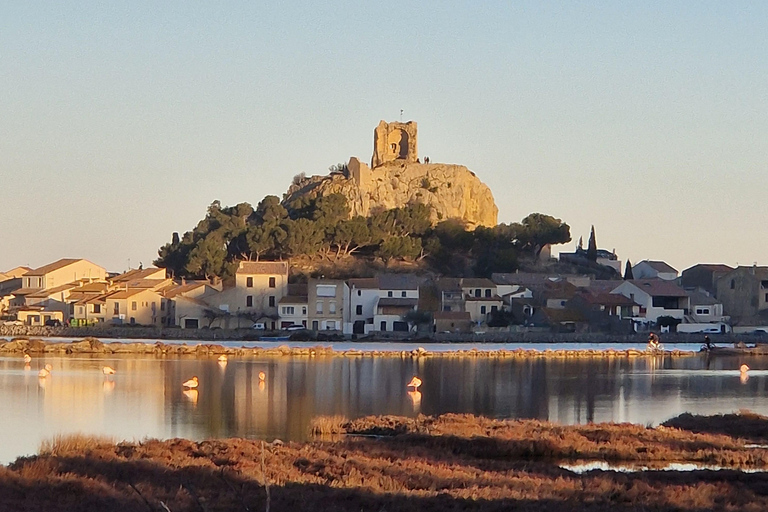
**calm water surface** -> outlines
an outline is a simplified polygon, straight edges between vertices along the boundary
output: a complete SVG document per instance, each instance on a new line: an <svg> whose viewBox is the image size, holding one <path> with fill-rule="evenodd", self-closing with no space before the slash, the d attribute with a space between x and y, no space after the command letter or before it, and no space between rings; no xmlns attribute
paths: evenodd
<svg viewBox="0 0 768 512"><path fill-rule="evenodd" d="M706 357L569 360L541 359L426 358L416 359L362 357L232 359L225 366L212 359L158 359L151 357L39 357L26 369L20 356L0 357L0 431L7 433L0 445L0 463L6 464L19 456L37 452L40 441L59 433L83 432L127 439L184 437L194 439L236 436L265 439L306 440L310 419L317 415L341 414L351 418L371 414L417 415L452 412L480 414L500 418L535 418L565 423L614 421L655 424L683 412L708 413L729 412L744 408L767 415L768 358L721 357L707 361ZM404 386L414 374L422 378L421 396L410 395ZM180 383L194 375L201 379L198 393L184 393ZM749 379L742 383L737 368L744 362L752 368ZM36 374L45 363L54 366L51 376L40 380ZM105 364L116 368L118 374L106 379L100 369ZM267 374L266 383L259 383L258 372Z"/></svg>

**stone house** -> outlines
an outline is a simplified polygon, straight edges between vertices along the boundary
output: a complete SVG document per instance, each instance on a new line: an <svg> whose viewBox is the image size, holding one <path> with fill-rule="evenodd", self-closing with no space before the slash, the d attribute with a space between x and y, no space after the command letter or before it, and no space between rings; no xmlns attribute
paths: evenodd
<svg viewBox="0 0 768 512"><path fill-rule="evenodd" d="M236 327L249 322L249 326L255 322L264 322L267 328L274 330L278 328L279 314L279 303L282 298L287 295L289 266L287 262L275 261L263 261L259 262L241 261L238 266L234 280L224 284L224 290L204 301L217 311L221 317L222 327Z"/></svg>
<svg viewBox="0 0 768 512"><path fill-rule="evenodd" d="M378 331L383 332L390 331L407 332L409 327L404 318L409 312L418 310L419 289L422 279L410 274L383 274L378 276L379 290L379 296L375 303L375 310L373 323L366 332Z"/></svg>
<svg viewBox="0 0 768 512"><path fill-rule="evenodd" d="M489 279L483 278L442 278L437 281L437 287L441 295L441 312L468 312L471 320L475 325L481 326L487 323L491 314L503 308L503 299L497 294L497 285Z"/></svg>
<svg viewBox="0 0 768 512"><path fill-rule="evenodd" d="M181 284L175 284L163 288L159 291L166 300L165 319L165 326L177 326L187 329L198 329L211 324L213 320L211 314L215 309L206 302L207 298L216 296L220 292L220 288L215 287L209 281L190 281L182 280Z"/></svg>
<svg viewBox="0 0 768 512"><path fill-rule="evenodd" d="M307 300L308 310L308 325L313 331L337 330L341 331L343 329L345 305L348 294L347 284L343 280L317 279L309 279Z"/></svg>
<svg viewBox="0 0 768 512"><path fill-rule="evenodd" d="M632 268L632 275L635 280L652 279L659 279L667 281L674 281L678 276L678 271L666 263L662 261L643 260L636 264Z"/></svg>
<svg viewBox="0 0 768 512"><path fill-rule="evenodd" d="M106 309L106 316L114 324L122 324L156 326L162 325L167 299L156 290L140 288L135 289L119 290L108 293L104 298Z"/></svg>
<svg viewBox="0 0 768 512"><path fill-rule="evenodd" d="M29 271L21 275L22 287L14 292L15 297L12 302L11 306L21 306L26 305L26 296L44 290L54 288L71 283L95 281L106 281L107 272L104 268L84 259L77 259L65 258ZM36 298L32 300L32 304L38 303Z"/></svg>
<svg viewBox="0 0 768 512"><path fill-rule="evenodd" d="M753 331L755 327L763 327L768 326L768 266L740 266L717 279L717 289L716 298L723 303L724 314L730 316L735 332Z"/></svg>
<svg viewBox="0 0 768 512"><path fill-rule="evenodd" d="M714 297L717 293L717 280L735 269L727 265L721 264L698 264L684 270L681 274L680 285L685 289L702 289Z"/></svg>

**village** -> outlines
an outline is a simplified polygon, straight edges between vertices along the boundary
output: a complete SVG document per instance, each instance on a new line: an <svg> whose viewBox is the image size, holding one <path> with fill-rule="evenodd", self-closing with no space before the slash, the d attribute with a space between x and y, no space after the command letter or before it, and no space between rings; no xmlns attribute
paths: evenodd
<svg viewBox="0 0 768 512"><path fill-rule="evenodd" d="M642 261L633 266L627 279L597 280L591 274L494 273L490 278L433 277L414 273L382 273L374 277L342 279L312 278L296 283L287 261L240 261L233 279L190 280L170 278L165 268L140 268L117 274L85 259L61 259L35 269L19 267L0 273L0 323L7 325L88 327L143 326L183 330L252 329L266 333L301 331L348 336L407 336L412 333L563 332L625 334L655 330L665 332L758 334L768 332L768 266L742 266L734 268L721 264L698 264L680 272L661 261ZM601 251L600 263L618 269L621 264L611 252ZM573 259L577 253L560 253L560 260Z"/></svg>

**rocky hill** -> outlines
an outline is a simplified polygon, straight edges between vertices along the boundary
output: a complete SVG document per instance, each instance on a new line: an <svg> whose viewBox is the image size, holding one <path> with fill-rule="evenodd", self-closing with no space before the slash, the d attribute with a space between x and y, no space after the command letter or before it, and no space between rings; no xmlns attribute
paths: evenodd
<svg viewBox="0 0 768 512"><path fill-rule="evenodd" d="M464 166L451 164L431 163L427 164L397 160L380 165L372 170L353 157L349 163L347 173L334 172L326 176L314 176L296 180L286 193L284 201L286 205L303 197L314 197L337 193L346 195L352 214L366 216L377 209L389 209L413 203L420 203L433 206L433 222L450 219L461 219L471 228L479 226L496 226L498 210L490 189L471 171Z"/></svg>

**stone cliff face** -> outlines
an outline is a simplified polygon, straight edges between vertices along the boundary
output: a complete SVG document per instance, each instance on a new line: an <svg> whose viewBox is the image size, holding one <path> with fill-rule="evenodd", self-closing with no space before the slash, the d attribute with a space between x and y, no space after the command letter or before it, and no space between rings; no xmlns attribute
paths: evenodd
<svg viewBox="0 0 768 512"><path fill-rule="evenodd" d="M368 216L373 210L400 207L416 202L433 206L433 223L453 218L462 220L471 228L479 226L496 226L498 210L490 189L467 168L460 165L434 163L426 164L406 162L398 160L379 166L371 170L354 158L350 162L350 178L336 172L328 176L313 176L291 186L286 194L284 203L289 203L303 196L314 197L336 193L340 193L346 196L353 216L357 215Z"/></svg>

